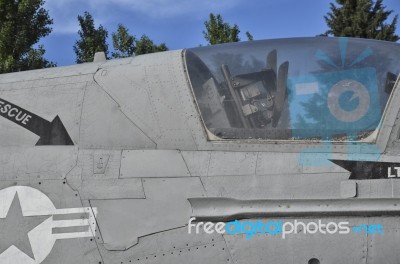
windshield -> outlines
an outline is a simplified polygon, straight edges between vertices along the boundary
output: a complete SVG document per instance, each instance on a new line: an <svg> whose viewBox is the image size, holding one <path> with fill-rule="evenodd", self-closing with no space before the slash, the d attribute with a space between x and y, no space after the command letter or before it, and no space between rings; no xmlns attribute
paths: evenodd
<svg viewBox="0 0 400 264"><path fill-rule="evenodd" d="M185 55L189 78L205 125L210 132L220 139L251 139L292 140L329 140L336 141L359 140L367 137L378 127L382 114L400 71L400 45L395 43L360 39L320 37L245 42L194 48L186 50Z"/></svg>

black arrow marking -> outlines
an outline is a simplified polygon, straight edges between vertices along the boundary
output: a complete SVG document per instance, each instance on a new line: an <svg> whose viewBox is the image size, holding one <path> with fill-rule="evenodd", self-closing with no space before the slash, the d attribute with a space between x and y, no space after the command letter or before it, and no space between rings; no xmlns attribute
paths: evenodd
<svg viewBox="0 0 400 264"><path fill-rule="evenodd" d="M40 138L36 145L74 145L74 144L65 128L60 119L58 115L50 122L26 110L7 101L0 98L0 115L5 118L21 126L35 134L39 136Z"/></svg>
<svg viewBox="0 0 400 264"><path fill-rule="evenodd" d="M385 179L394 178L400 179L400 163L387 162L365 161L360 161L338 160L330 160L330 161L352 173L348 179L362 180L369 179Z"/></svg>

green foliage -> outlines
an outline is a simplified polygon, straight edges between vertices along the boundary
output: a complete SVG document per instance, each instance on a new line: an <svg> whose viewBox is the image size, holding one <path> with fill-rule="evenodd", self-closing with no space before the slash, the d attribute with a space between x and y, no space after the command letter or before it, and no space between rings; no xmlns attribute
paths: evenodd
<svg viewBox="0 0 400 264"><path fill-rule="evenodd" d="M78 15L78 20L81 28L78 32L80 39L76 41L73 48L76 55L76 63L92 62L94 58L95 52L104 52L108 59L108 45L106 41L108 36L108 32L101 24L96 30L93 18L89 12L85 12L83 16Z"/></svg>
<svg viewBox="0 0 400 264"><path fill-rule="evenodd" d="M159 52L163 51L167 51L168 49L165 43L161 43L160 45L156 45L147 35L142 35L141 39L136 39L136 36L130 35L127 28L119 23L117 31L112 34L113 45L114 51L112 54L113 58L123 58L131 56L134 54L138 55Z"/></svg>
<svg viewBox="0 0 400 264"><path fill-rule="evenodd" d="M132 56L135 52L136 48L135 41L136 41L135 36L130 35L127 28L121 24L119 24L118 27L117 32L112 33L112 37L114 52L112 52L112 57L115 58L123 58Z"/></svg>
<svg viewBox="0 0 400 264"><path fill-rule="evenodd" d="M234 26L230 26L230 24L223 21L221 14L214 15L213 13L210 13L209 20L204 22L207 31L203 31L204 38L207 40L210 45L220 44L225 43L236 42L240 41L239 35L240 31L238 26L235 23Z"/></svg>
<svg viewBox="0 0 400 264"><path fill-rule="evenodd" d="M44 58L45 50L43 46L44 45L39 45L38 49L35 49L31 48L27 54L23 57L21 61L20 68L22 70L28 70L39 69L43 68L56 67L56 64L45 59Z"/></svg>
<svg viewBox="0 0 400 264"><path fill-rule="evenodd" d="M251 33L247 31L246 34L246 38L247 36L248 41L253 41L254 39L253 35L251 34L249 34Z"/></svg>
<svg viewBox="0 0 400 264"><path fill-rule="evenodd" d="M48 11L43 8L44 0L0 0L0 73L19 71L33 69L55 66L55 64L48 61L43 58L45 51L42 45L37 50L32 47L43 37L47 36L53 30L50 26L53 22L49 16Z"/></svg>
<svg viewBox="0 0 400 264"><path fill-rule="evenodd" d="M240 40L239 34L240 32L239 28L235 23L232 27L229 23L224 22L222 16L219 14L215 15L212 13L209 14L209 20L204 22L206 29L203 33L204 37L208 42L211 45L226 43L235 42L239 42ZM248 32L245 33L249 41L253 40L253 36Z"/></svg>
<svg viewBox="0 0 400 264"><path fill-rule="evenodd" d="M135 52L137 55L144 54L159 52L166 51L168 50L168 48L165 43L162 43L159 45L154 44L152 40L146 35L142 35L142 37L138 40L136 42L136 50Z"/></svg>
<svg viewBox="0 0 400 264"><path fill-rule="evenodd" d="M386 23L386 21L393 12L393 10L386 10L386 7L382 3L383 0L378 0L374 3L373 0L336 0L337 5L331 3L330 6L331 11L324 17L329 28L331 28L324 34L343 37L353 37L374 39L390 41L396 41L400 39L395 33L398 18L397 14L390 23Z"/></svg>

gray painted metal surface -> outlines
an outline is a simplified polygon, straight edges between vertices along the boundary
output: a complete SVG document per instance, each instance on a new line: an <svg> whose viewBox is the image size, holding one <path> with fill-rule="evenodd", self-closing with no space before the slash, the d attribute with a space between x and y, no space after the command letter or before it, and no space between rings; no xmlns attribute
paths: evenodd
<svg viewBox="0 0 400 264"><path fill-rule="evenodd" d="M124 251L109 251L100 245L100 250L104 258L105 263L193 263L234 263L228 249L224 238L220 235L200 233L201 234L188 234L186 226L185 227L157 233L149 236L140 237L138 244Z"/></svg>
<svg viewBox="0 0 400 264"><path fill-rule="evenodd" d="M344 236L338 235L332 235L326 236L318 234L314 236L305 236L301 233L283 239L276 235L266 235L258 234L250 239L246 239L244 235L225 235L228 246L235 263L246 263L250 258L252 263L258 264L265 263L308 263L311 259L316 258L322 263L327 263L331 264L338 263L366 263L367 252L369 249L368 239L366 235L352 234ZM351 219L353 223L363 223L363 218ZM305 223L316 219L307 219ZM342 219L334 219L339 222ZM265 219L266 222L271 219Z"/></svg>
<svg viewBox="0 0 400 264"><path fill-rule="evenodd" d="M125 149L122 153L121 167L120 174L121 178L160 177L181 177L190 176L190 174L183 158L180 152L175 150L131 150L125 151Z"/></svg>
<svg viewBox="0 0 400 264"><path fill-rule="evenodd" d="M0 115L0 263L105 263L306 263L314 258L323 263L400 263L400 257L398 249L400 226L397 216L386 215L398 212L397 202L400 197L400 182L397 178L349 180L350 172L328 160L345 160L355 156L362 160L400 163L399 80L390 96L379 129L375 132L376 142L335 142L328 151L321 142L288 140L284 141L248 139L219 139L207 129L198 107L185 59L185 51L179 50L130 58L41 70L0 75L0 98L49 122L58 117L74 145L36 145L41 137L12 120ZM379 223L384 226L383 234L350 233L346 235L294 234L283 239L278 235L256 234L249 240L245 234L188 233L188 222L191 216L245 218L239 222L256 222L255 215L263 221L294 221L294 215L306 223L321 219L326 222L350 221L352 227ZM40 225L32 227L33 220L46 217ZM202 204L200 214L197 206L189 203L194 199ZM217 94L214 90L212 105L218 105ZM317 206L318 202L330 205L321 209ZM276 207L264 206L273 200ZM286 203L289 207L279 208L280 203ZM19 229L11 224L22 223ZM274 218L264 218L274 212Z"/></svg>
<svg viewBox="0 0 400 264"><path fill-rule="evenodd" d="M103 227L101 232L105 247L110 250L125 250L133 246L138 243L138 238L150 234L160 232L185 226L186 220L190 215L191 208L187 199L193 195L198 196L204 196L202 185L198 178L177 178L173 179L143 179L143 188L147 199L131 199L117 200L113 199L107 200L92 200L90 203L104 213L98 216L99 225ZM159 217L154 216L159 215Z"/></svg>
<svg viewBox="0 0 400 264"><path fill-rule="evenodd" d="M237 219L249 218L278 217L306 217L318 215L323 216L371 216L394 215L400 215L400 210L398 206L400 201L399 199L341 199L330 200L314 199L303 200L299 199L293 200L240 200L228 198L188 198L193 210L192 215L197 220L218 222L219 221L227 222Z"/></svg>
<svg viewBox="0 0 400 264"><path fill-rule="evenodd" d="M81 112L80 141L80 145L84 148L112 149L135 148L143 149L150 148L155 148L155 143L147 136L121 111L120 107L99 85L94 82L88 82L85 92L85 98ZM111 125L115 123L120 124L117 126Z"/></svg>

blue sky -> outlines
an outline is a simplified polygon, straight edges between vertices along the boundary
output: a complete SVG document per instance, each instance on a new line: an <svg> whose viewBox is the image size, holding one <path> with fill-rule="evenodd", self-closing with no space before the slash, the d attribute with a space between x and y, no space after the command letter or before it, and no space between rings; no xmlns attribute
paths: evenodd
<svg viewBox="0 0 400 264"><path fill-rule="evenodd" d="M73 51L73 46L78 36L79 25L77 21L77 16L88 10L92 15L97 26L101 24L109 30L109 41L111 45L111 33L116 30L118 23L122 23L129 28L130 33L139 37L143 34L147 35L157 43L165 42L170 49L177 49L193 47L206 43L203 37L204 23L210 12L220 13L226 22L239 25L242 40L246 39L244 32L248 31L257 39L266 39L288 37L315 36L326 31L327 27L323 17L329 10L329 4L331 0L199 0L88 0L84 1L78 0L47 0L45 5L54 21L53 32L39 42L45 46L47 59L56 62L59 66L75 64L75 55ZM400 0L384 0L384 4L390 9L394 10L396 14L400 14ZM396 33L400 35L400 20Z"/></svg>

